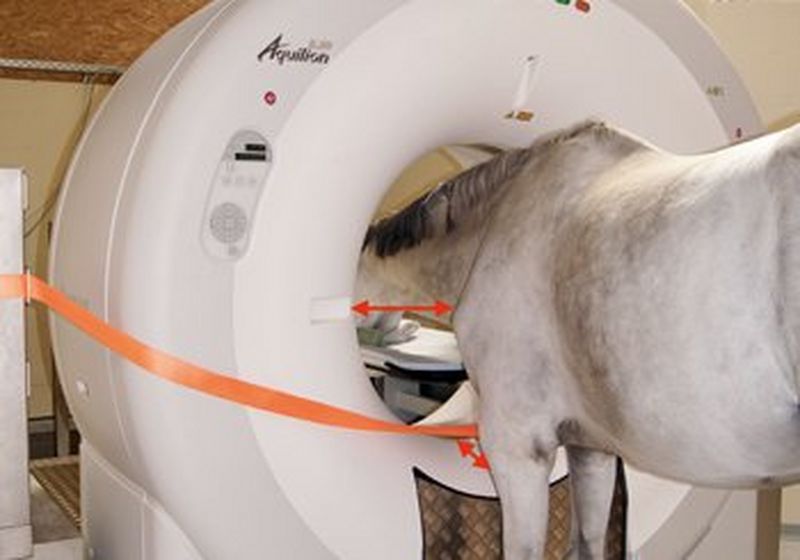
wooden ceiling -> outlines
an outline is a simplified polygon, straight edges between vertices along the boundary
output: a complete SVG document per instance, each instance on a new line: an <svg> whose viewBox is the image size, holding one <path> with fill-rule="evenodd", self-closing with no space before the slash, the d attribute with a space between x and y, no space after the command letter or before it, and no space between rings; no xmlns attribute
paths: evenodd
<svg viewBox="0 0 800 560"><path fill-rule="evenodd" d="M173 26L209 2L206 0L0 0L0 58L13 59L29 59L89 63L126 67L151 44ZM70 75L14 70L2 70L1 77L65 80L82 79L82 75Z"/></svg>

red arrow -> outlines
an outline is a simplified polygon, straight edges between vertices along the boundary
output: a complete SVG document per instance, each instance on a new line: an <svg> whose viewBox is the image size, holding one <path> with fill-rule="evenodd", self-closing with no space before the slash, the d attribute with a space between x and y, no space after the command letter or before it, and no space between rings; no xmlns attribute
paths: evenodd
<svg viewBox="0 0 800 560"><path fill-rule="evenodd" d="M473 467L485 470L489 470L490 466L487 458L484 453L480 453L480 455L474 457Z"/></svg>
<svg viewBox="0 0 800 560"><path fill-rule="evenodd" d="M368 300L363 300L352 306L352 310L366 317L369 313L379 311L392 312L403 311L426 312L432 312L439 317L453 310L452 306L438 299L433 305L371 305Z"/></svg>
<svg viewBox="0 0 800 560"><path fill-rule="evenodd" d="M475 446L474 444L468 441L460 440L456 443L458 443L459 450L463 458L464 457L470 457L473 455L473 451Z"/></svg>
<svg viewBox="0 0 800 560"><path fill-rule="evenodd" d="M477 445L467 440L458 440L457 443L461 456L465 458L469 458L473 460L472 466L475 468L489 471L490 467L487 457L481 450L476 450Z"/></svg>

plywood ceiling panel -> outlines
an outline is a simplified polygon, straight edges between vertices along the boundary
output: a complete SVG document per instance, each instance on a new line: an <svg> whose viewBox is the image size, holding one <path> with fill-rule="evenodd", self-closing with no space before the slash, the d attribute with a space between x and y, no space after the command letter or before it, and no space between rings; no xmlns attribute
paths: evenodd
<svg viewBox="0 0 800 560"><path fill-rule="evenodd" d="M173 26L208 3L208 0L0 0L0 58L13 59L30 59L90 63L125 67L138 57L146 48Z"/></svg>

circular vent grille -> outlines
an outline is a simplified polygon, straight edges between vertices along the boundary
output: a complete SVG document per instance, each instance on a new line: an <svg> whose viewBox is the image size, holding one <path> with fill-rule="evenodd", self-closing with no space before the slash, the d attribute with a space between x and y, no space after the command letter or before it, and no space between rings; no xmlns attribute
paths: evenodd
<svg viewBox="0 0 800 560"><path fill-rule="evenodd" d="M227 202L219 205L213 209L210 219L210 226L212 234L219 242L231 244L236 242L242 239L246 232L247 222L247 218L246 214L242 208L234 203Z"/></svg>

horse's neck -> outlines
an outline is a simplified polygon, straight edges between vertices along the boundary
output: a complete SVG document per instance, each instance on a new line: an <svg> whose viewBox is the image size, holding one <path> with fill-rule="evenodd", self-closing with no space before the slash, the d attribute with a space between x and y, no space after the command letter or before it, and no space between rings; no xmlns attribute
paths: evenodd
<svg viewBox="0 0 800 560"><path fill-rule="evenodd" d="M362 255L359 265L356 293L358 297L389 303L407 303L422 300L442 300L452 304L456 304L476 256L481 238L481 228L469 229L462 232L456 232L446 237L430 239L416 247L385 258L377 257L371 249L366 250Z"/></svg>

